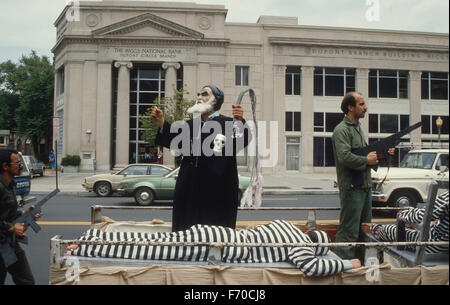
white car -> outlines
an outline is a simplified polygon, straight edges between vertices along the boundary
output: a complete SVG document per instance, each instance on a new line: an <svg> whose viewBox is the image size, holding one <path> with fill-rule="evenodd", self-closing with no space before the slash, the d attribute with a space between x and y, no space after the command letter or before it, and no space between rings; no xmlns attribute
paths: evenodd
<svg viewBox="0 0 450 305"><path fill-rule="evenodd" d="M113 172L109 174L100 174L87 177L83 181L82 185L86 190L90 191L94 191L97 195L102 197L106 197L110 195L117 190L122 179L126 177L137 177L147 175L156 175L161 176L166 174L173 170L171 168L163 165L155 164L131 164L118 172Z"/></svg>
<svg viewBox="0 0 450 305"><path fill-rule="evenodd" d="M448 167L449 157L449 149L419 149L409 151L402 161L399 168L390 168L388 173L388 168L380 167L376 172L372 170L372 197L374 205L383 206L400 207L409 206L416 207L417 203L426 202L430 183L433 180L442 180L448 183L449 179L449 171ZM446 190L440 189L438 193L439 194ZM384 183L381 183L385 177Z"/></svg>
<svg viewBox="0 0 450 305"><path fill-rule="evenodd" d="M30 174L30 175L32 178L36 175L44 176L45 166L43 162L36 159L34 156L30 155L23 155L24 162L27 164Z"/></svg>

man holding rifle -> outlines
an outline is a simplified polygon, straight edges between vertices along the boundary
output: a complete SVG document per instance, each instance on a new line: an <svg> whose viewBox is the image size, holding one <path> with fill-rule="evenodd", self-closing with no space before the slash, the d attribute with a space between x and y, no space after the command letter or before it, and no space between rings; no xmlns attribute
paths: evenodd
<svg viewBox="0 0 450 305"><path fill-rule="evenodd" d="M336 238L336 242L364 242L368 241L361 229L361 223L371 223L372 213L371 172L371 166L375 166L379 163L378 159L385 156L377 155L377 151L372 151L365 155L359 155L354 153L355 149L361 148L367 146L364 134L361 128L359 120L364 118L368 108L361 93L355 92L348 92L341 103L341 109L345 115L343 121L337 125L333 133L332 139L334 159L336 164L337 178L338 183L341 208L340 215L340 223ZM364 263L365 249L362 247L339 247L335 251L341 258L346 259L358 258ZM396 148L391 148L388 153L393 155Z"/></svg>
<svg viewBox="0 0 450 305"><path fill-rule="evenodd" d="M23 214L21 211L18 211L18 206L14 188L14 177L20 175L23 165L20 161L17 150L7 149L2 149L0 152L0 246L5 245L10 238L13 242L10 246L13 247L17 260L15 263L8 266L0 254L0 285L4 285L7 272L11 274L14 282L18 285L34 285L34 278L24 251L19 245L14 237L25 237L25 227L23 223L17 223L13 224L15 220ZM43 214L36 214L35 219L39 218ZM33 209L32 205L28 210Z"/></svg>

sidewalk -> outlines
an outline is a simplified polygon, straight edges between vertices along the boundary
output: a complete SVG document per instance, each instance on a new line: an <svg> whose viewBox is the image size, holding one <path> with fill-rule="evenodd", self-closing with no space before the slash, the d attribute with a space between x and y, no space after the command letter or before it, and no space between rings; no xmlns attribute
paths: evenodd
<svg viewBox="0 0 450 305"><path fill-rule="evenodd" d="M286 173L282 174L263 174L263 195L299 195L320 194L325 195L334 194L338 194L338 189L334 188L335 174L313 174L291 173ZM88 194L93 194L85 190L81 185L85 177L91 176L95 173L91 172L68 173L58 173L58 186L61 192L65 194L78 195L84 196ZM51 174L49 170L45 170L44 177L36 177L31 180L31 195L47 194L56 188L56 176ZM97 171L96 174L101 174L108 173L111 171ZM250 173L241 173L239 174L250 176Z"/></svg>

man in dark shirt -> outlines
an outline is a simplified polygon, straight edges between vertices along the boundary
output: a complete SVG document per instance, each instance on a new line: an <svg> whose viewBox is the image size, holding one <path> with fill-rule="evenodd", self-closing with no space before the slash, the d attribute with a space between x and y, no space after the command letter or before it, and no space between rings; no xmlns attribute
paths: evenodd
<svg viewBox="0 0 450 305"><path fill-rule="evenodd" d="M20 175L23 165L20 161L19 156L17 151L10 149L0 150L0 243L4 243L8 242L8 237L12 237L16 236L21 237L25 236L25 229L23 223L12 224L15 219L22 215L22 211L18 211L18 206L14 188L15 186L14 177ZM17 258L17 262L7 267L0 254L0 285L4 285L7 273L10 273L14 282L19 285L34 285L34 279L24 251L15 240L11 246L13 247ZM35 217L40 218L40 214ZM30 209L34 207L32 205Z"/></svg>

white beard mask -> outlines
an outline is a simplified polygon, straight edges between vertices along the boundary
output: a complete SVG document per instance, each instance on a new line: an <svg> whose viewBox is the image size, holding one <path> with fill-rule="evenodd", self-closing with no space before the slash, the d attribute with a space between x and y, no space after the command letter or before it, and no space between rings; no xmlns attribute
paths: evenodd
<svg viewBox="0 0 450 305"><path fill-rule="evenodd" d="M187 112L189 114L199 115L212 111L214 108L214 104L215 98L213 94L206 103L197 103L188 109Z"/></svg>

